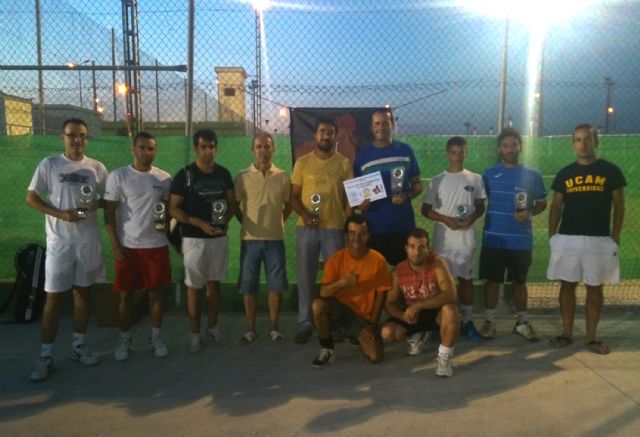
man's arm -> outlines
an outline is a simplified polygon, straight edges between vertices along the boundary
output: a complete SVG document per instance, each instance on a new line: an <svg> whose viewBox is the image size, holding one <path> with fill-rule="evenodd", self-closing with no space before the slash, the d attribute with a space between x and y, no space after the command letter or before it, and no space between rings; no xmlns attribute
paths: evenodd
<svg viewBox="0 0 640 437"><path fill-rule="evenodd" d="M423 187L422 181L420 175L419 175L412 178L411 177L410 184L410 191L409 196L411 200L421 194L424 188Z"/></svg>
<svg viewBox="0 0 640 437"><path fill-rule="evenodd" d="M119 201L105 201L104 216L106 230L112 245L112 251L116 260L122 260L126 259L126 249L121 244L118 238L117 231L116 211L119 206Z"/></svg>
<svg viewBox="0 0 640 437"><path fill-rule="evenodd" d="M184 197L175 194L171 194L170 199L170 215L178 221L178 222L196 227L202 230L206 235L214 236L219 234L219 229L214 228L212 224L196 217L189 216L182 208Z"/></svg>
<svg viewBox="0 0 640 437"><path fill-rule="evenodd" d="M60 210L45 203L39 195L34 191L28 190L25 201L29 206L46 215L50 215L59 219L70 222L76 222L80 220L75 209L64 210Z"/></svg>
<svg viewBox="0 0 640 437"><path fill-rule="evenodd" d="M320 293L320 297L326 298L334 296L338 292L342 289L346 287L352 286L357 284L357 277L352 268L346 275L339 279L333 282L321 285L319 295Z"/></svg>
<svg viewBox="0 0 640 437"><path fill-rule="evenodd" d="M302 186L291 183L291 197L290 202L291 206L296 213L302 218L306 227L316 228L319 224L317 221L304 205L301 198L302 194Z"/></svg>
<svg viewBox="0 0 640 437"><path fill-rule="evenodd" d="M375 290L375 299L370 322L373 325L378 325L384 304L386 295L388 293Z"/></svg>
<svg viewBox="0 0 640 437"><path fill-rule="evenodd" d="M530 210L528 209L517 211L514 212L514 217L516 222L520 223L528 220L532 218L532 217L541 213L546 209L547 204L546 199L538 199L534 201L533 207Z"/></svg>
<svg viewBox="0 0 640 437"><path fill-rule="evenodd" d="M427 218L434 221L440 222L444 224L452 230L456 230L460 227L456 219L439 213L433 210L433 206L431 204L423 203L421 210L422 215Z"/></svg>
<svg viewBox="0 0 640 437"><path fill-rule="evenodd" d="M239 209L235 198L235 194L233 189L229 189L225 192L228 207L227 211L225 215L225 223L228 225L231 220Z"/></svg>
<svg viewBox="0 0 640 437"><path fill-rule="evenodd" d="M436 259L433 265L434 272L436 273L437 281L439 292L431 298L425 299L414 304L412 307L416 306L419 310L426 309L430 309L439 308L447 304L457 304L457 299L455 283L447 265L442 259Z"/></svg>
<svg viewBox="0 0 640 437"><path fill-rule="evenodd" d="M613 215L612 232L611 236L614 241L620 246L620 236L622 228L624 217L625 207L624 194L623 187L618 189L612 192L613 200Z"/></svg>
<svg viewBox="0 0 640 437"><path fill-rule="evenodd" d="M400 297L400 289L399 284L395 270L392 273L392 277L393 285L392 289L387 293L385 305L384 304L385 310L389 316L402 320L404 312L398 305L398 301Z"/></svg>
<svg viewBox="0 0 640 437"><path fill-rule="evenodd" d="M475 200L474 205L475 209L473 214L469 216L469 221L466 225L466 228L470 227L470 226L484 214L485 210L485 199L479 198Z"/></svg>
<svg viewBox="0 0 640 437"><path fill-rule="evenodd" d="M293 210L290 200L284 203L283 214L283 222L286 222Z"/></svg>
<svg viewBox="0 0 640 437"><path fill-rule="evenodd" d="M560 223L564 205L564 201L563 194L559 192L554 192L554 194L551 205L549 210L548 223L548 234L549 238L553 237L558 231L558 227Z"/></svg>

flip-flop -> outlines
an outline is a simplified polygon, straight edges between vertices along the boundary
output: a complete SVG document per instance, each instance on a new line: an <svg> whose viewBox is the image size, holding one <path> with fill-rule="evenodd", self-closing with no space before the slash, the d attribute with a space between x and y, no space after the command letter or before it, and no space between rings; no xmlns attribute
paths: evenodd
<svg viewBox="0 0 640 437"><path fill-rule="evenodd" d="M595 341L586 342L585 345L588 349L594 353L601 355L605 355L610 353L610 348L600 341L593 340Z"/></svg>
<svg viewBox="0 0 640 437"><path fill-rule="evenodd" d="M280 343L284 341L284 336L280 332L276 330L271 330L270 333L271 340L276 343Z"/></svg>
<svg viewBox="0 0 640 437"><path fill-rule="evenodd" d="M570 338L565 336L559 335L550 340L550 342L551 346L558 349L566 347L572 344L573 340Z"/></svg>
<svg viewBox="0 0 640 437"><path fill-rule="evenodd" d="M240 339L241 343L246 344L250 344L254 342L257 336L256 332L251 331L247 331Z"/></svg>

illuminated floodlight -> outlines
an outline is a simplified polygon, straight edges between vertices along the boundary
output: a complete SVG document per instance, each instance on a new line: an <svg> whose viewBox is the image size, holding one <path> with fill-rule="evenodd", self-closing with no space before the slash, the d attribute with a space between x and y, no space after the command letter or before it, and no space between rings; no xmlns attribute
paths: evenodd
<svg viewBox="0 0 640 437"><path fill-rule="evenodd" d="M286 117L287 113L287 112L286 108L283 107L279 109L279 116L283 118Z"/></svg>
<svg viewBox="0 0 640 437"><path fill-rule="evenodd" d="M98 113L103 114L105 109L103 108L105 107L99 106L98 105L97 109L96 109Z"/></svg>
<svg viewBox="0 0 640 437"><path fill-rule="evenodd" d="M127 86L124 84L117 84L116 87L116 92L122 96L126 95L128 90Z"/></svg>
<svg viewBox="0 0 640 437"><path fill-rule="evenodd" d="M267 10L271 5L271 1L269 0L251 0L251 3L255 11L261 13Z"/></svg>
<svg viewBox="0 0 640 437"><path fill-rule="evenodd" d="M77 65L73 62L68 62L66 65L70 68L75 68L76 66Z"/></svg>
<svg viewBox="0 0 640 437"><path fill-rule="evenodd" d="M610 114L614 113L615 111L614 107L610 106L607 108L607 112Z"/></svg>

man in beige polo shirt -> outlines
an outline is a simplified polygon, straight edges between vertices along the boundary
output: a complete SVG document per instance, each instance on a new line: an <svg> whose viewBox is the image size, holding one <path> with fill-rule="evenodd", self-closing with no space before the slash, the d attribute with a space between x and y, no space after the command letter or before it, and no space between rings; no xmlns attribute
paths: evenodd
<svg viewBox="0 0 640 437"><path fill-rule="evenodd" d="M239 206L236 210L236 216L241 223L241 272L238 291L243 294L248 330L241 338L241 343L250 344L257 338L256 322L257 293L259 289L260 267L264 262L267 284L269 313L271 322L270 339L275 342L281 342L284 338L278 329L278 322L282 293L287 290L286 267L284 241L284 222L291 213L290 199L290 179L286 173L272 164L275 147L272 135L265 133L260 133L253 138L252 151L255 157L254 163L239 173L235 179L235 196Z"/></svg>

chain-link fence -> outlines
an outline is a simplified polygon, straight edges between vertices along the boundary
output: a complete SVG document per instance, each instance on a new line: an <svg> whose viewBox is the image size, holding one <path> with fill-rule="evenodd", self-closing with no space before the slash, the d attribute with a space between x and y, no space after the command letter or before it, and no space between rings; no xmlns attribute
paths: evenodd
<svg viewBox="0 0 640 437"><path fill-rule="evenodd" d="M173 173L190 159L189 141L179 137L192 127L211 126L221 135L220 162L234 172L250 164L249 137L257 128L277 135L277 165L290 169L288 109L299 107L378 107L390 104L396 118L396 134L415 146L425 180L444 169L443 150L446 135L460 134L472 137L469 168L480 173L495 159L492 137L501 125L511 125L532 136L525 148L535 151L526 160L540 169L549 185L553 174L572 159L568 138L552 136L569 134L576 124L587 121L601 127L603 153L623 168L630 185L627 190L627 223L623 236L623 275L626 279L639 278L637 256L638 196L634 187L640 128L640 34L636 29L640 16L638 1L596 3L548 26L545 39L537 38L537 27L511 11L509 20L461 7L457 1L397 1L384 4L367 0L345 2L336 0L277 2L258 10L248 1L194 1L193 82L188 81L190 0L0 0L0 64L0 136L0 148L9 159L2 160L3 204L0 209L2 229L12 228L17 220L24 229L9 235L3 232L0 278L12 278L11 255L20 243L42 237L41 216L23 206L24 190L39 158L60 150L55 137L10 135L58 134L61 119L76 115L88 120L92 137L89 155L103 160L110 170L129 161L126 134L137 126L159 135L158 165ZM546 259L545 214L536 219L536 257L532 279L543 282ZM288 237L289 260L294 259L293 237ZM293 221L289 222L288 235L293 235ZM550 20L554 8L543 11ZM148 69L129 72L128 66ZM290 280L296 275L289 265Z"/></svg>

